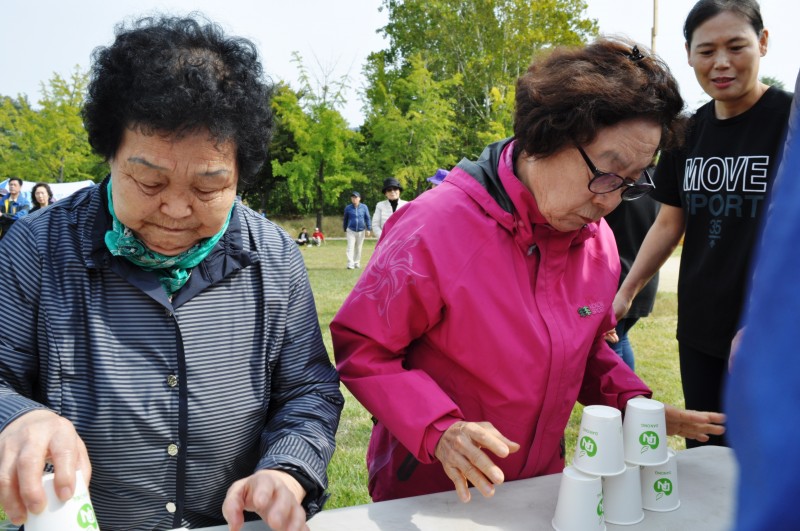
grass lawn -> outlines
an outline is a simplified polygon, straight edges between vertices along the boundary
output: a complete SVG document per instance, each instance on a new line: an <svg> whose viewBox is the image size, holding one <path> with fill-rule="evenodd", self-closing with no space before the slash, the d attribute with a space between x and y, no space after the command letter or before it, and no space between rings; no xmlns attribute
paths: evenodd
<svg viewBox="0 0 800 531"><path fill-rule="evenodd" d="M641 320L629 334L636 354L637 372L654 391L654 398L683 408L683 397L680 383L677 346L675 339L677 296L673 293L659 293L654 312L649 318ZM337 436L337 449L329 467L330 497L325 509L330 509L368 503L365 455L372 424L369 415L343 386L346 401ZM325 343L332 358L332 348L329 324L357 280L361 270L346 270L345 241L328 241L322 247L302 248L316 301L319 320ZM566 431L568 461L573 454L582 408L577 404ZM375 248L375 239L365 241L362 264L366 264ZM669 446L682 450L685 446L683 439L671 436ZM0 510L0 520L5 516Z"/></svg>

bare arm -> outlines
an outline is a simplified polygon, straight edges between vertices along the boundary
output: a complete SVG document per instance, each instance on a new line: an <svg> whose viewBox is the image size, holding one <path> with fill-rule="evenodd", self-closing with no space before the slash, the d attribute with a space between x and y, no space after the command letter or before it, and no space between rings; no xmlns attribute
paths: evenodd
<svg viewBox="0 0 800 531"><path fill-rule="evenodd" d="M679 242L685 230L685 223L684 214L681 208L663 204L653 225L648 232L643 243L629 272L617 293L613 304L617 319L621 319L627 312L633 300L638 293L657 272L670 256Z"/></svg>

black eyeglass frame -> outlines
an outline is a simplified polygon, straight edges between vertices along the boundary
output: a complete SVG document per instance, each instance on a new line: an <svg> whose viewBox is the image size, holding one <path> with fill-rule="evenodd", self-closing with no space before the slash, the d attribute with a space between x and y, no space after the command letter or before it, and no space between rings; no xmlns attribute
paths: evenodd
<svg viewBox="0 0 800 531"><path fill-rule="evenodd" d="M598 169L579 144L575 145L593 175L588 184L588 189L595 194L604 194L613 192L622 188L625 188L621 193L622 200L629 201L638 199L655 189L655 185L647 168L643 170L639 180L644 178L645 182L638 182L631 183L630 180L611 172L605 172ZM613 177L619 180L618 184L609 189L599 191L592 188L598 184L600 179L605 177Z"/></svg>

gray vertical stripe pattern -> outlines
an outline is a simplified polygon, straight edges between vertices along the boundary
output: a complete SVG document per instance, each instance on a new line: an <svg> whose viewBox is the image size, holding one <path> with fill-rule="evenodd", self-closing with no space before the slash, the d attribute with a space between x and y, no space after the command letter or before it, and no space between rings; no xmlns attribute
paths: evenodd
<svg viewBox="0 0 800 531"><path fill-rule="evenodd" d="M222 524L221 506L230 483L264 467L297 471L326 488L326 468L334 450L334 437L343 403L336 375L323 345L316 312L302 257L290 236L238 202L230 228L175 299L175 308L160 291L155 275L141 271L125 274L131 267L110 256L98 240L105 222L104 188L97 185L22 220L0 242L0 278L5 279L6 321L0 332L0 428L32 409L47 407L72 421L86 444L93 467L90 491L102 530L164 529ZM170 514L166 504L175 503L179 511ZM167 451L171 444L177 445L176 456Z"/></svg>

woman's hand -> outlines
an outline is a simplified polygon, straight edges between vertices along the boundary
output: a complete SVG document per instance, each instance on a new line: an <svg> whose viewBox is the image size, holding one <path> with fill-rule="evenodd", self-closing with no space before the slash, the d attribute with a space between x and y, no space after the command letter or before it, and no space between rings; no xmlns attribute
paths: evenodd
<svg viewBox="0 0 800 531"><path fill-rule="evenodd" d="M677 408L668 404L664 404L667 428L667 435L678 435L687 438L695 439L701 442L705 442L709 440L709 435L721 435L725 433L725 428L724 424L726 420L725 415L721 413L711 412L703 412L691 410L685 410Z"/></svg>
<svg viewBox="0 0 800 531"><path fill-rule="evenodd" d="M618 291L615 296L613 300L612 305L618 323L628 312L632 303L632 298L629 298L623 295L621 291Z"/></svg>
<svg viewBox="0 0 800 531"><path fill-rule="evenodd" d="M222 507L223 515L232 531L240 530L244 522L243 511L256 512L271 529L278 531L307 531L305 512L301 503L307 493L297 480L285 472L277 470L261 470L249 476L234 482L229 489Z"/></svg>
<svg viewBox="0 0 800 531"><path fill-rule="evenodd" d="M519 444L511 441L505 437L488 422L471 422L459 421L449 427L441 437L436 447L435 456L441 462L445 472L455 485L456 491L462 502L469 502L470 496L468 481L478 488L484 497L491 497L495 492L494 486L503 483L504 477L502 470L496 466L484 450L490 451L502 459L519 450Z"/></svg>
<svg viewBox="0 0 800 531"><path fill-rule="evenodd" d="M54 489L59 499L64 502L73 496L76 471L80 469L88 485L91 478L91 468L87 449L70 421L49 410L40 409L25 413L7 425L0 434L0 503L9 519L16 525L24 524L28 511L38 515L45 509L47 501L42 482L42 474L47 461L53 465L55 474Z"/></svg>

